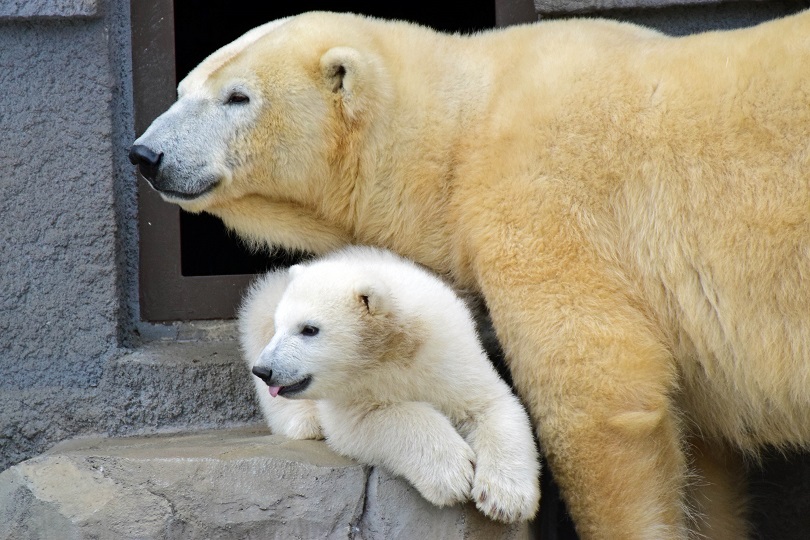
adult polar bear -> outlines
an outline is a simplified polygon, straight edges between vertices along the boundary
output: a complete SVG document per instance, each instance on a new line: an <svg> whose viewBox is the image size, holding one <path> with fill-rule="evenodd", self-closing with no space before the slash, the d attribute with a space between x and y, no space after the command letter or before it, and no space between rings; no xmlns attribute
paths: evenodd
<svg viewBox="0 0 810 540"><path fill-rule="evenodd" d="M315 13L269 23L210 56L179 85L179 99L134 145L130 153L157 191L190 211L209 211L252 242L323 252L351 242L388 247L484 295L508 358L516 387L532 413L543 447L582 538L683 538L694 527L713 538L744 536L737 455L766 445L807 446L810 439L810 13L804 13L744 30L671 38L634 26L602 21L553 21L464 37L441 35L417 26L338 14Z"/></svg>

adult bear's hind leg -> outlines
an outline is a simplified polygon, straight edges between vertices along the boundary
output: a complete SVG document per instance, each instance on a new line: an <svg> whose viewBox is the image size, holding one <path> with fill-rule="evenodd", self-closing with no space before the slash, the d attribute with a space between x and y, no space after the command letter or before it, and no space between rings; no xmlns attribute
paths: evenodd
<svg viewBox="0 0 810 540"><path fill-rule="evenodd" d="M688 493L693 509L697 532L696 537L717 540L742 540L750 536L747 514L747 472L741 455L721 443L710 444L695 438L690 441L690 453L692 457L692 465L695 470L695 477L691 480Z"/></svg>

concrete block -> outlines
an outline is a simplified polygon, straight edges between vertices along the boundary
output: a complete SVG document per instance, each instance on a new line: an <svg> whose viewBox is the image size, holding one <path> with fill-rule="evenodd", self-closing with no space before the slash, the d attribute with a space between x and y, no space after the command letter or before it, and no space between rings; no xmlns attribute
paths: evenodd
<svg viewBox="0 0 810 540"><path fill-rule="evenodd" d="M717 3L717 0L534 0L536 13L543 14L596 12L617 9L642 8L658 8L675 5L687 5Z"/></svg>
<svg viewBox="0 0 810 540"><path fill-rule="evenodd" d="M98 16L98 0L6 0L0 3L0 20L9 19L63 18L82 18Z"/></svg>
<svg viewBox="0 0 810 540"><path fill-rule="evenodd" d="M41 385L28 388L3 388L0 392L0 470L46 450L56 441L78 436L124 435L138 435L243 426L247 424L263 425L258 409L250 373L235 341L228 339L222 341L200 342L154 342L108 361L97 384L90 388L61 387L57 385Z"/></svg>
<svg viewBox="0 0 810 540"><path fill-rule="evenodd" d="M721 3L735 3L743 1L747 5L750 0L534 0L535 11L539 14L590 13L613 10L642 9L657 9L675 6L687 6L710 5ZM765 3L770 0L755 0L753 1Z"/></svg>
<svg viewBox="0 0 810 540"><path fill-rule="evenodd" d="M529 539L529 524L506 526L488 520L470 504L441 509L428 504L409 484L381 470L357 464L330 451L323 441L295 441L267 434L262 428L212 431L180 435L102 439L79 439L59 444L49 452L19 464L0 474L0 539L169 538L309 539L318 538L382 539L410 538L451 539Z"/></svg>

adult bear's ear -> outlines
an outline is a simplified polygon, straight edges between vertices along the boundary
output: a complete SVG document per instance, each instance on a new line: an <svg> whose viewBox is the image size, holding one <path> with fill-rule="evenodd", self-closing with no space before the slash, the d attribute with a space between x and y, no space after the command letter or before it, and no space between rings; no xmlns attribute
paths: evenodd
<svg viewBox="0 0 810 540"><path fill-rule="evenodd" d="M321 58L320 63L321 73L326 87L335 94L342 106L343 112L348 119L355 120L363 110L369 106L370 102L380 90L376 87L380 82L377 76L378 70L375 59L350 47L340 46L329 49Z"/></svg>

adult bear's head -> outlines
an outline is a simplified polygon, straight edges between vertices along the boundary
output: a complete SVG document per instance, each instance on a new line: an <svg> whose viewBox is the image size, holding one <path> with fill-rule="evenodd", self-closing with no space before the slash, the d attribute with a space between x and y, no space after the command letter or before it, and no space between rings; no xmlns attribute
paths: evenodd
<svg viewBox="0 0 810 540"><path fill-rule="evenodd" d="M315 13L275 21L257 28L208 57L178 85L178 102L156 119L130 149L130 159L164 199L191 211L214 210L217 206L252 195L308 206L331 195L336 175L347 178L346 170L360 157L347 155L346 148L356 146L356 140L386 101L387 78L380 60L373 54L359 16Z"/></svg>

